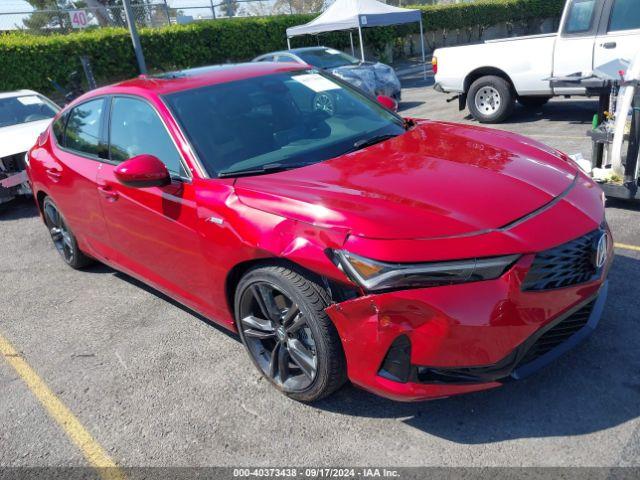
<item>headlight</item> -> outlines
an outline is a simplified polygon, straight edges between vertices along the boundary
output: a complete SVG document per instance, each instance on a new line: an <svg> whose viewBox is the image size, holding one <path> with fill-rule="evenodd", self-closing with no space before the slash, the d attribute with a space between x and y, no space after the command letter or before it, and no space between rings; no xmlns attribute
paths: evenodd
<svg viewBox="0 0 640 480"><path fill-rule="evenodd" d="M409 264L396 264L381 262L362 257L343 250L334 250L332 254L334 261L345 273L353 281L368 291L438 286L492 279L498 278L519 259L520 255L512 255L497 257L472 259L457 261L436 262Z"/></svg>

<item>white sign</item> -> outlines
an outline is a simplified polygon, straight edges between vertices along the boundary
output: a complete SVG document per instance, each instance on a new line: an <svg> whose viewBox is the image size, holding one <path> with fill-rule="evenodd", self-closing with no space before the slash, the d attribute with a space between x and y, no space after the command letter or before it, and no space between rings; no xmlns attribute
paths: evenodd
<svg viewBox="0 0 640 480"><path fill-rule="evenodd" d="M301 75L297 75L292 77L292 79L304 85L315 92L318 93L330 90L340 89L340 86L334 83L328 79L317 74L303 74Z"/></svg>
<svg viewBox="0 0 640 480"><path fill-rule="evenodd" d="M69 13L71 24L73 28L85 28L89 26L89 24L85 10L70 10Z"/></svg>
<svg viewBox="0 0 640 480"><path fill-rule="evenodd" d="M26 106L43 104L43 103L38 97L34 96L24 96L22 97L18 97L17 99L21 104Z"/></svg>

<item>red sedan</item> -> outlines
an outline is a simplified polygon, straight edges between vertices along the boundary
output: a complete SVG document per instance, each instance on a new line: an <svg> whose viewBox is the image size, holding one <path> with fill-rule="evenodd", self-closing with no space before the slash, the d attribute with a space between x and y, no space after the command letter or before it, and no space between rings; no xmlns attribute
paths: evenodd
<svg viewBox="0 0 640 480"><path fill-rule="evenodd" d="M429 399L491 388L532 373L580 341L597 326L606 296L606 277L612 256L612 239L605 221L602 191L565 155L528 138L496 130L401 117L339 79L295 64L254 64L210 67L140 78L90 92L64 109L30 152L28 172L37 204L57 250L68 265L80 269L96 259L143 281L229 329L238 332L255 366L275 387L296 400L313 401L332 393L347 381L384 396L400 400Z"/></svg>

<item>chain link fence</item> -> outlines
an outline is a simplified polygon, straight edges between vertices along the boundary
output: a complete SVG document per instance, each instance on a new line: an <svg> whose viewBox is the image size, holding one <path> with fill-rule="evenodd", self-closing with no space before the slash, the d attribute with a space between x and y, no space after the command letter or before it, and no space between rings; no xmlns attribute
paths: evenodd
<svg viewBox="0 0 640 480"><path fill-rule="evenodd" d="M280 14L321 12L325 6L325 0L191 0L146 0L137 2L133 0L131 4L136 24L141 27L158 27L174 24L184 24L201 20L212 20L232 17L265 16ZM89 2L66 2L63 7L62 2L52 2L49 8L29 10L25 8L19 9L9 9L0 3L0 31L21 31L37 34L68 32L85 28L118 27L126 26L125 12L120 0L118 5L103 4L98 0L94 0L91 4L99 6L89 6Z"/></svg>
<svg viewBox="0 0 640 480"><path fill-rule="evenodd" d="M35 34L64 33L89 28L112 27L126 27L126 19L121 0L94 0L86 1L56 0L32 2L13 0L9 5L0 3L0 32L19 31ZM232 17L265 16L280 14L309 13L320 13L334 0L131 0L132 12L138 27L158 27L174 24L184 24L202 20L212 20ZM460 3L477 0L387 0L387 3L400 6L442 3ZM29 3L37 5L48 5L48 8L28 10Z"/></svg>

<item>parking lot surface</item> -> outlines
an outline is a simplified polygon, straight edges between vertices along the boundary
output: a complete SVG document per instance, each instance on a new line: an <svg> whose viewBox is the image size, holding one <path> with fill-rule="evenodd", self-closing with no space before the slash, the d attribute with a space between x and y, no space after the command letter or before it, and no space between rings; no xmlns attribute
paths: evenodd
<svg viewBox="0 0 640 480"><path fill-rule="evenodd" d="M610 294L600 326L591 338L536 376L487 392L423 403L395 403L348 386L326 400L310 406L288 400L263 381L236 338L146 286L105 266L95 266L83 272L71 270L59 259L31 201L19 201L0 217L1 246L0 253L0 338L5 338L113 461L122 466L337 466L341 465L416 466L640 466L640 250L618 248L611 274ZM0 466L87 466L86 452L72 441L67 432L49 413L5 357L0 363ZM590 141L586 136L596 105L594 101L554 100L538 113L521 109L502 128L522 133L570 153L590 154ZM472 122L450 102L418 77L406 80L401 114L442 120ZM610 204L607 212L617 243L640 247L640 209L619 202Z"/></svg>

